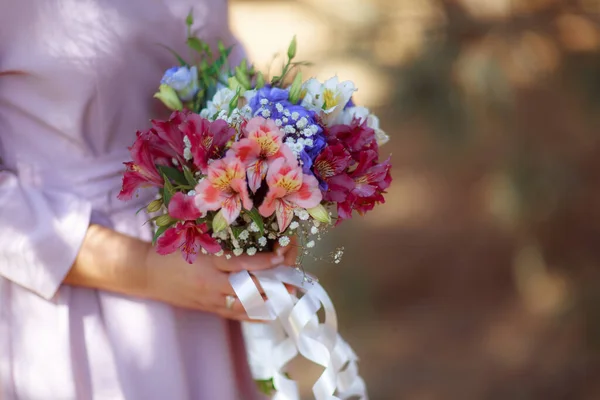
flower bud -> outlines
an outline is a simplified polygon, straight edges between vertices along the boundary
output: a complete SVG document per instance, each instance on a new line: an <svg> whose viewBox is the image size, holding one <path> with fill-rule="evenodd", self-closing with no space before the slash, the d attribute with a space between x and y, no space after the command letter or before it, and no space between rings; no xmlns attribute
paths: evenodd
<svg viewBox="0 0 600 400"><path fill-rule="evenodd" d="M170 224L173 220L168 214L165 214L160 216L155 220L155 224L160 227L166 226Z"/></svg>
<svg viewBox="0 0 600 400"><path fill-rule="evenodd" d="M290 60L294 58L296 54L296 50L297 44L296 36L294 36L288 48L288 52L287 53L288 57Z"/></svg>
<svg viewBox="0 0 600 400"><path fill-rule="evenodd" d="M156 212L160 210L163 204L162 200L160 199L156 199L149 203L147 207L147 212L154 213L152 212Z"/></svg>
<svg viewBox="0 0 600 400"><path fill-rule="evenodd" d="M159 87L159 92L155 93L153 97L161 100L166 107L172 110L181 110L183 107L181 100L178 98L177 94L174 89L169 86L165 84L161 84Z"/></svg>
<svg viewBox="0 0 600 400"><path fill-rule="evenodd" d="M293 82L290 88L289 95L289 101L293 104L295 104L299 102L301 96L302 88L302 73L298 72L295 77Z"/></svg>
<svg viewBox="0 0 600 400"><path fill-rule="evenodd" d="M219 211L214 217L212 223L212 228L215 233L219 232L227 228L228 224L226 220L222 214L222 211Z"/></svg>
<svg viewBox="0 0 600 400"><path fill-rule="evenodd" d="M198 70L196 66L188 67L189 66L172 67L166 71L161 80L161 84L167 85L174 90L181 101L185 102L193 100L199 89Z"/></svg>
<svg viewBox="0 0 600 400"><path fill-rule="evenodd" d="M323 205L320 204L313 208L307 209L307 211L313 219L314 219L320 222L327 223L327 224L331 223L331 217L328 212Z"/></svg>

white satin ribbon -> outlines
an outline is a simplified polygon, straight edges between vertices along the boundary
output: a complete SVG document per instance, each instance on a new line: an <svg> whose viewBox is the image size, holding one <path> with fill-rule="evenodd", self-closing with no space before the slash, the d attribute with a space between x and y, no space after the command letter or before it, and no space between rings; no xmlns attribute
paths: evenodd
<svg viewBox="0 0 600 400"><path fill-rule="evenodd" d="M250 318L255 320L272 321L265 324L243 323L243 329L251 371L255 379L262 380L273 379L276 392L272 400L300 400L297 383L287 378L283 371L285 365L299 354L325 369L312 388L315 400L342 400L357 396L361 400L368 400L365 383L358 373L356 354L337 332L337 318L333 304L326 292L317 281L306 282L302 272L284 265L270 270L252 272L264 290L268 300L264 301L249 272L243 271L230 275L230 283ZM300 298L289 293L284 284L291 286L304 293ZM317 313L323 307L326 319L320 323Z"/></svg>

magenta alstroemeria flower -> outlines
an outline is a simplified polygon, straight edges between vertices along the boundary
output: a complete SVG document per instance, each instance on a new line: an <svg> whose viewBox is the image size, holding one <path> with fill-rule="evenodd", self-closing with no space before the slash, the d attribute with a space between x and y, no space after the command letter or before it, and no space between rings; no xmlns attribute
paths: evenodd
<svg viewBox="0 0 600 400"><path fill-rule="evenodd" d="M180 124L180 128L189 141L191 146L191 153L195 166L200 169L203 174L208 174L208 164L209 160L222 158L226 149L226 145L234 136L236 132L225 120L217 120L213 122L203 118L196 114L187 114L185 120Z"/></svg>
<svg viewBox="0 0 600 400"><path fill-rule="evenodd" d="M153 130L142 132L137 132L137 138L133 145L129 148L132 159L132 161L124 163L126 167L126 171L123 176L122 184L122 188L117 197L121 200L127 200L131 199L136 190L142 187L149 187L151 186L162 187L164 182L155 164L166 165L170 158L169 154L165 151L165 144L161 139L157 137Z"/></svg>
<svg viewBox="0 0 600 400"><path fill-rule="evenodd" d="M176 192L172 197L169 203L168 208L168 214L173 218L185 221L193 221L200 218L204 215L196 206L194 196L190 196L181 192Z"/></svg>
<svg viewBox="0 0 600 400"><path fill-rule="evenodd" d="M235 157L226 157L226 158L214 161L208 168L208 173L207 177L201 180L195 188L196 194L195 199L197 208L203 212L220 210L228 225L234 222L240 214L242 207L247 210L251 210L253 206L252 201L249 196L246 179L246 171L243 165L239 159Z"/></svg>
<svg viewBox="0 0 600 400"><path fill-rule="evenodd" d="M298 166L297 161L293 163L282 157L274 161L269 168L267 175L267 182L269 190L263 202L259 208L259 213L265 217L269 217L275 212L280 232L284 232L291 222L294 209L298 207L308 209L316 207L322 201L322 196L321 192L318 188L318 180L312 175L303 174L302 167Z"/></svg>
<svg viewBox="0 0 600 400"><path fill-rule="evenodd" d="M183 160L184 145L184 141L183 139L184 135L179 126L187 117L191 113L188 111L174 111L171 115L168 121L155 120L151 120L152 125L157 134L163 141L167 143L174 152L176 157L180 160Z"/></svg>
<svg viewBox="0 0 600 400"><path fill-rule="evenodd" d="M193 263L202 248L208 252L213 254L222 250L220 244L208 233L209 229L205 223L201 224L197 224L188 220L187 222L179 222L175 225L167 229L157 241L156 246L157 252L162 255L170 254L179 249L181 250L185 260L189 263Z"/></svg>
<svg viewBox="0 0 600 400"><path fill-rule="evenodd" d="M323 190L323 196L326 201L341 202L345 201L346 197L354 187L354 180L347 175L347 171L353 160L350 154L340 142L336 144L327 146L319 156L315 160L313 168L316 176L326 183L327 190Z"/></svg>
<svg viewBox="0 0 600 400"><path fill-rule="evenodd" d="M354 187L347 196L345 201L338 203L338 216L341 220L351 218L352 211L355 210L361 215L373 209L376 203L385 203L383 194L391 183L391 177L390 172L391 166L389 159L382 163L377 163L377 153L371 149L360 153L358 163L355 170L349 175L354 183Z"/></svg>
<svg viewBox="0 0 600 400"><path fill-rule="evenodd" d="M377 150L377 143L375 139L375 131L367 126L366 121L362 123L356 119L349 125L337 125L333 126L326 131L327 140L329 144L342 143L350 153L354 154L354 153L368 149Z"/></svg>
<svg viewBox="0 0 600 400"><path fill-rule="evenodd" d="M266 177L268 166L276 159L280 157L286 157L292 159L296 158L288 146L281 144L285 134L281 131L274 121L260 117L255 117L248 121L244 128L244 132L246 137L234 143L229 152L239 158L246 167L249 186L252 192L256 192L261 185L262 180Z"/></svg>

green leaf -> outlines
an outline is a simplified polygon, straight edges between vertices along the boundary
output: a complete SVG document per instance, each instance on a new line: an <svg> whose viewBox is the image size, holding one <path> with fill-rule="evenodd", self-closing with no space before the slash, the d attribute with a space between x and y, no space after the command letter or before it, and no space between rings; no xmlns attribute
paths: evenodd
<svg viewBox="0 0 600 400"><path fill-rule="evenodd" d="M170 225L168 226L164 226L158 227L158 228L154 234L152 241L152 244L155 245L158 239L170 226Z"/></svg>
<svg viewBox="0 0 600 400"><path fill-rule="evenodd" d="M240 85L245 89L248 90L251 88L250 80L249 79L247 73L243 68L244 67L237 67L235 70L235 76Z"/></svg>
<svg viewBox="0 0 600 400"><path fill-rule="evenodd" d="M197 179L196 179L191 171L188 167L184 166L184 172L183 172L185 179L190 186L195 187L198 183Z"/></svg>
<svg viewBox="0 0 600 400"><path fill-rule="evenodd" d="M264 226L263 217L261 216L256 208L253 208L253 209L249 211L247 210L245 211L250 218L251 218L253 222L255 222L259 229L261 235L264 235Z"/></svg>
<svg viewBox="0 0 600 400"><path fill-rule="evenodd" d="M256 89L260 89L264 87L265 83L264 74L263 76L262 72L258 72L256 76Z"/></svg>
<svg viewBox="0 0 600 400"><path fill-rule="evenodd" d="M260 392L270 397L273 393L275 390L273 379L270 379L266 380L255 380L256 383Z"/></svg>
<svg viewBox="0 0 600 400"><path fill-rule="evenodd" d="M181 66L189 66L189 65L176 51L165 45L160 43L156 43L160 46L166 49L167 50L177 59Z"/></svg>
<svg viewBox="0 0 600 400"><path fill-rule="evenodd" d="M239 226L231 226L231 228L235 238L238 239L241 232L246 228Z"/></svg>
<svg viewBox="0 0 600 400"><path fill-rule="evenodd" d="M205 47L202 41L199 39L195 37L189 37L186 42L189 47L193 50L194 50L200 54L206 53L205 52Z"/></svg>
<svg viewBox="0 0 600 400"><path fill-rule="evenodd" d="M228 78L228 85L229 89L234 90L236 90L242 86L238 80L235 76Z"/></svg>
<svg viewBox="0 0 600 400"><path fill-rule="evenodd" d="M157 167L161 174L163 174L177 183L183 185L187 184L186 176L180 171L176 168L168 166L158 165L157 166Z"/></svg>
<svg viewBox="0 0 600 400"><path fill-rule="evenodd" d="M290 88L289 97L289 99L292 104L296 104L300 100L302 89L302 73L298 72L295 77L293 82Z"/></svg>
<svg viewBox="0 0 600 400"><path fill-rule="evenodd" d="M232 98L228 105L229 109L229 111L228 115L230 116L235 108L237 108L238 103L241 92L242 87L238 87L235 94Z"/></svg>
<svg viewBox="0 0 600 400"><path fill-rule="evenodd" d="M163 200L164 204L168 207L170 200L175 192L175 190L167 176L164 174L162 174L165 182L164 190L163 195Z"/></svg>

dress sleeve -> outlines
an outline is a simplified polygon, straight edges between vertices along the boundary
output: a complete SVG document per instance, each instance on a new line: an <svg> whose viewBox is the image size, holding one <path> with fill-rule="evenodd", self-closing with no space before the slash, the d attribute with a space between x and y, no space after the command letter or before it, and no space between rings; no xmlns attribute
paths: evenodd
<svg viewBox="0 0 600 400"><path fill-rule="evenodd" d="M28 289L49 300L53 298L61 283L71 267L82 243L89 225L91 210L91 203L72 194L29 187L21 182L16 175L8 171L3 171L0 163L0 276Z"/></svg>

